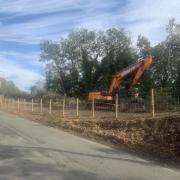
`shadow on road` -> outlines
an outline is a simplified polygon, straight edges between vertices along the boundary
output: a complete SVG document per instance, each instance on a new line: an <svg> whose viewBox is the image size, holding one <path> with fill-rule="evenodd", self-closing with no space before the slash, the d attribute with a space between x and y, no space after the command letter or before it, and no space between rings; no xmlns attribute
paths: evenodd
<svg viewBox="0 0 180 180"><path fill-rule="evenodd" d="M62 164L58 164L58 165L39 160L39 158L36 159L36 155L33 154L34 152L39 153L44 155L42 156L46 156L46 152L52 152L65 153L83 156L86 156L94 158L106 158L102 156L95 156L97 155L78 153L69 151L65 151L57 149L46 148L40 147L30 147L18 146L0 145L0 179L14 179L18 178L27 179L44 179L42 180L51 179L63 179L67 180L71 179L76 180L93 180L102 179L96 175L98 174L82 170L72 169ZM106 178L109 180L121 180L119 179L120 178L116 179ZM33 157L32 159L29 157Z"/></svg>
<svg viewBox="0 0 180 180"><path fill-rule="evenodd" d="M104 148L99 149L99 152L103 153L104 150L104 155L69 151L61 149L57 149L35 146L34 147L28 146L20 146L0 145L0 179L11 179L15 178L30 179L44 179L42 180L51 179L66 179L64 180L70 179L77 180L75 179L82 180L97 180L101 179L106 180L121 180L121 178L105 178L100 177L95 173L87 171L71 168L68 167L62 163L57 165L56 163L52 164L47 161L43 161L37 156L36 160L36 153L43 155L42 156L46 156L51 159L51 156L47 155L56 152L54 153L64 154L70 155L72 160L72 155L76 156L80 156L81 158L102 159L119 161L137 164L148 166L156 166L157 164L152 161L147 161L139 159L132 159L128 158L118 157L118 151ZM142 177L127 177L126 180L140 180ZM78 157L74 157L74 159L79 159ZM28 157L33 157L32 159Z"/></svg>
<svg viewBox="0 0 180 180"><path fill-rule="evenodd" d="M41 153L48 151L49 152L55 152L68 154L81 156L86 157L96 158L112 160L121 161L123 161L137 164L148 165L146 166L151 166L157 164L154 162L147 161L141 160L137 160L125 158L117 157L109 155L105 156L105 155L85 153L80 152L70 151L60 149L56 149L43 147L36 147L14 146L4 145L0 145L0 159L15 158L17 158L23 156L23 153L30 153L33 151L31 150L37 151ZM103 151L102 148L101 151ZM113 154L113 152L110 153ZM107 150L106 151L107 153ZM115 151L116 153L116 150Z"/></svg>

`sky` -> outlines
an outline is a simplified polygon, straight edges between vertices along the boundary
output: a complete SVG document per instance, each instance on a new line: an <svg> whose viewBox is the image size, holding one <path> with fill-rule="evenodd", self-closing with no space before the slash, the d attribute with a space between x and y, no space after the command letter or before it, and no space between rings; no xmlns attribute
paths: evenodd
<svg viewBox="0 0 180 180"><path fill-rule="evenodd" d="M67 36L68 33L83 28L87 28L93 30L103 30L114 27L117 28L122 27L129 31L134 44L135 43L138 35L140 34L148 38L151 42L154 45L163 40L166 36L165 27L168 23L169 19L175 18L178 23L180 22L180 0L45 0L41 1L35 0L0 0L0 76L13 81L21 90L29 91L30 87L37 83L39 81L44 79L43 74L43 66L39 61L40 48L39 43L45 40L58 40Z"/></svg>

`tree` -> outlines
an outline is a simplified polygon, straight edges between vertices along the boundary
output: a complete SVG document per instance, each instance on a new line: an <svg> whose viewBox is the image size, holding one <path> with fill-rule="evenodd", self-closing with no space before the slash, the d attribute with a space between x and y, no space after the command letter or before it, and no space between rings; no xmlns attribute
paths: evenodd
<svg viewBox="0 0 180 180"><path fill-rule="evenodd" d="M180 90L180 82L179 84L180 74L180 24L176 24L174 19L171 19L168 24L166 28L167 32L167 36L165 40L157 45L153 48L153 54L155 57L156 61L153 70L153 78L156 86L161 87L174 89L174 90L177 94Z"/></svg>
<svg viewBox="0 0 180 180"><path fill-rule="evenodd" d="M46 86L47 90L54 91L56 91L66 94L66 90L65 86L66 86L67 79L65 78L67 73L68 65L65 59L64 54L63 48L60 43L58 43L50 41L46 41L42 43L41 44L41 50L42 52L40 56L40 61L41 61L46 63L46 81L47 79Z"/></svg>
<svg viewBox="0 0 180 180"><path fill-rule="evenodd" d="M28 96L28 94L22 91L17 87L16 86L12 81L7 81L6 79L2 78L0 78L0 95L2 95L8 97L24 97Z"/></svg>
<svg viewBox="0 0 180 180"><path fill-rule="evenodd" d="M99 85L98 80L100 77L104 76L103 80L100 84L103 88L107 87L113 74L118 71L125 66L132 62L133 56L130 37L127 34L123 29L110 29L104 32L99 32L91 31L84 29L79 31L70 33L66 39L63 39L57 43L58 42L51 42L47 41L41 44L41 61L46 62L48 66L47 65L46 78L46 86L48 90L56 91L57 88L59 92L63 92L68 95L87 94L90 91L94 89ZM58 80L60 85L58 88ZM110 65L108 68L107 64Z"/></svg>
<svg viewBox="0 0 180 180"><path fill-rule="evenodd" d="M139 35L138 38L137 42L137 46L139 51L139 56L142 57L146 57L146 56L151 54L151 46L149 41L146 37Z"/></svg>
<svg viewBox="0 0 180 180"><path fill-rule="evenodd" d="M150 42L146 37L140 35L138 36L137 45L136 43L138 50L138 54L139 58L145 58L147 56L152 54L152 48ZM153 85L152 70L153 69L149 69L148 72L145 73L142 78L140 82L139 87L141 95L142 96L144 97L148 95Z"/></svg>

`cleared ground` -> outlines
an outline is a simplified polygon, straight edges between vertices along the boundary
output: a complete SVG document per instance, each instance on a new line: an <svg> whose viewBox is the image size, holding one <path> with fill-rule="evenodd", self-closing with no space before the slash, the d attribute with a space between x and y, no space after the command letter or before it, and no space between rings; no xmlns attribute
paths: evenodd
<svg viewBox="0 0 180 180"><path fill-rule="evenodd" d="M176 169L169 168L158 165L154 162L140 158L122 151L118 151L106 146L80 138L56 129L48 127L11 115L0 112L0 179L51 179L76 179L80 180L89 179L125 180L176 180L180 179L180 172Z"/></svg>

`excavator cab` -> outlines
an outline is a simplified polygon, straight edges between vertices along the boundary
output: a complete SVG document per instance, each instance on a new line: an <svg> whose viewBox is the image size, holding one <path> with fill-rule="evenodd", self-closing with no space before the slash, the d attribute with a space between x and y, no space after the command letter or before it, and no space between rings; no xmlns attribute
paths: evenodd
<svg viewBox="0 0 180 180"><path fill-rule="evenodd" d="M122 87L119 91L118 95L119 95L120 98L124 98L125 97L133 99L134 97L134 99L138 99L140 96L139 88L137 87L133 87L129 89L124 87Z"/></svg>
<svg viewBox="0 0 180 180"><path fill-rule="evenodd" d="M119 103L120 101L119 107L119 111L122 112L133 112L131 113L140 112L145 112L146 110L146 106L145 102L143 98L142 99L139 92L139 88L137 87L133 87L130 89L128 89L124 87L122 87L119 92Z"/></svg>

